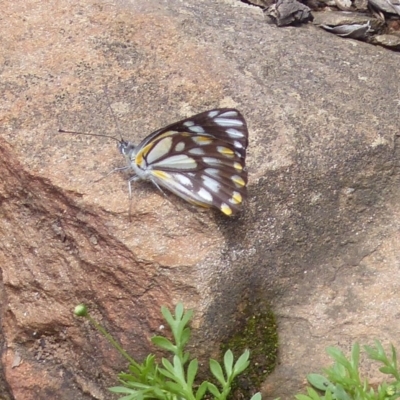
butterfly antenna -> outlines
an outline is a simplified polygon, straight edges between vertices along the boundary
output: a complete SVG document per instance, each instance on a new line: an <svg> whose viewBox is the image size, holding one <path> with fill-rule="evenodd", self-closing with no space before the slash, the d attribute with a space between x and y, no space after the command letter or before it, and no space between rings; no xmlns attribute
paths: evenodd
<svg viewBox="0 0 400 400"><path fill-rule="evenodd" d="M111 113L113 119L118 131L120 138L119 142L124 141L118 122L118 121L112 108L108 94L108 86L106 85L104 89L107 105Z"/></svg>
<svg viewBox="0 0 400 400"><path fill-rule="evenodd" d="M116 141L120 144L120 140L114 137L106 135L100 134L86 133L84 132L72 131L60 129L57 131L60 133L65 133L72 134L89 136L104 137L115 140Z"/></svg>

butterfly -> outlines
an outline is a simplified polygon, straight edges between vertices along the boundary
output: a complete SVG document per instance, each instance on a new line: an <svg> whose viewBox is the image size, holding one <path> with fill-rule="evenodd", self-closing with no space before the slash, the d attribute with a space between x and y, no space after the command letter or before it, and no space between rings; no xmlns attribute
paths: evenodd
<svg viewBox="0 0 400 400"><path fill-rule="evenodd" d="M207 111L171 124L152 133L136 146L131 142L123 140L118 140L118 149L127 161L127 166L117 170L131 170L134 174L129 180L129 193L131 197L131 183L140 180L151 181L160 191L164 188L190 203L198 206L218 209L228 216L236 215L247 196L247 181L248 175L245 163L248 140L248 131L245 119L238 110L231 108L222 108Z"/></svg>

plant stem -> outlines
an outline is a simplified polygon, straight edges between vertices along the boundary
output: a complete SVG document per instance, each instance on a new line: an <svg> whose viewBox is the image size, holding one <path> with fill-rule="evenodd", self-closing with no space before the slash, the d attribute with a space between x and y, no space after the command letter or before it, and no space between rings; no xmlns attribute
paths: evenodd
<svg viewBox="0 0 400 400"><path fill-rule="evenodd" d="M103 336L110 342L112 346L114 346L121 355L128 360L128 362L138 367L140 367L136 362L122 347L103 327L99 324L88 314L87 313L86 317Z"/></svg>

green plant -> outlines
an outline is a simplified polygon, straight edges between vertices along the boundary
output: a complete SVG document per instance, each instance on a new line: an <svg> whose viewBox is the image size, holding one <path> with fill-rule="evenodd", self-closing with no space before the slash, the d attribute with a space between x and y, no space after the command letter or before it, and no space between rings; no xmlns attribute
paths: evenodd
<svg viewBox="0 0 400 400"><path fill-rule="evenodd" d="M383 364L379 371L392 377L392 383L383 382L377 387L372 387L367 380L360 377L359 367L360 347L358 343L354 344L348 360L342 351L334 347L328 347L327 352L335 361L333 366L324 370L325 376L318 374L311 374L307 376L308 381L312 387L307 388L307 395L299 394L294 397L298 400L391 400L400 399L400 374L397 363L397 357L396 350L392 344L389 357L385 352L381 343L376 339L374 347L368 346L363 347L369 358ZM318 394L322 391L323 395Z"/></svg>
<svg viewBox="0 0 400 400"><path fill-rule="evenodd" d="M190 329L188 324L193 314L192 310L185 311L183 306L180 302L176 307L174 317L166 307L161 307L161 312L171 329L173 341L161 336L152 337L152 342L160 348L173 354L172 361L165 358L161 358L161 366L156 360L152 353L141 363L137 362L123 350L121 346L88 314L86 307L78 306L75 310L75 315L87 317L92 323L129 362L129 373L119 373L120 386L109 388L110 391L125 395L119 400L140 400L149 399L172 400L199 400L203 398L221 400L225 400L230 392L233 380L249 366L249 353L247 349L235 362L232 351L228 350L224 354L222 366L218 361L211 359L209 363L211 373L219 385L204 380L199 386L194 382L198 371L198 359L190 359L190 353L184 350L190 336ZM261 400L261 393L257 393L250 400Z"/></svg>

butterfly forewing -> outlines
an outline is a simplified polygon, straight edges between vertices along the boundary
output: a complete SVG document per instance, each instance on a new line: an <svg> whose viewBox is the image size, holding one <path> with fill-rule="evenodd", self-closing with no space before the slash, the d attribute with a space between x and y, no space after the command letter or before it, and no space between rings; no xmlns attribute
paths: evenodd
<svg viewBox="0 0 400 400"><path fill-rule="evenodd" d="M241 205L246 198L247 170L245 164L246 150L248 143L248 132L246 123L240 112L235 109L214 109L172 124L153 133L143 140L129 155L132 168L139 178L145 179L165 188L191 203L205 207L215 207L221 210L225 215L233 215L239 210Z"/></svg>

